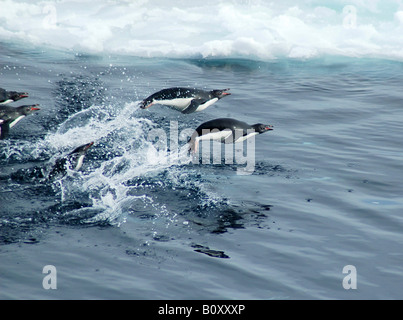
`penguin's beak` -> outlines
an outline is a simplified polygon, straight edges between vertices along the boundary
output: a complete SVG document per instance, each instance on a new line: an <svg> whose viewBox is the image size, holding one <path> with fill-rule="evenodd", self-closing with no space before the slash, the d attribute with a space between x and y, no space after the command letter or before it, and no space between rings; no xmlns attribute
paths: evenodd
<svg viewBox="0 0 403 320"><path fill-rule="evenodd" d="M272 125L266 125L265 130L266 128L266 131L274 130Z"/></svg>
<svg viewBox="0 0 403 320"><path fill-rule="evenodd" d="M19 97L22 98L27 98L28 97L28 93L22 93L22 95L21 93Z"/></svg>
<svg viewBox="0 0 403 320"><path fill-rule="evenodd" d="M223 96L230 95L232 94L229 92L225 92L231 89L229 88L221 90L223 91L222 94Z"/></svg>
<svg viewBox="0 0 403 320"><path fill-rule="evenodd" d="M85 152L86 151L93 146L94 142L90 142L85 148Z"/></svg>
<svg viewBox="0 0 403 320"><path fill-rule="evenodd" d="M147 105L142 105L141 108L143 109L147 109L153 105L154 103L153 102Z"/></svg>
<svg viewBox="0 0 403 320"><path fill-rule="evenodd" d="M31 106L31 111L37 111L41 109L36 107L40 105L37 105L39 104L35 105L32 107Z"/></svg>

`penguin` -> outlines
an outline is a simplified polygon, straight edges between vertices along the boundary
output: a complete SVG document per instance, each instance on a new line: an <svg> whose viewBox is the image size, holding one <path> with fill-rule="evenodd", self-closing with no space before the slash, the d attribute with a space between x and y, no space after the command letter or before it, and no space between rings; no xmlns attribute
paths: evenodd
<svg viewBox="0 0 403 320"><path fill-rule="evenodd" d="M143 100L140 104L140 108L145 109L149 108L154 104L162 104L173 108L185 114L202 111L224 97L232 94L226 91L231 90L229 89L207 91L193 88L187 88L176 87L172 88L164 89L155 93Z"/></svg>
<svg viewBox="0 0 403 320"><path fill-rule="evenodd" d="M32 182L34 180L40 179L43 181L48 181L55 180L55 178L62 178L66 174L68 169L76 171L82 168L84 158L88 150L95 142L92 142L81 146L75 149L70 153L65 156L54 161L44 166L36 166L32 168L24 168L10 174L11 180L23 182L22 181ZM4 178L0 176L0 180L8 179L8 175Z"/></svg>
<svg viewBox="0 0 403 320"><path fill-rule="evenodd" d="M54 164L49 171L48 179L51 179L59 175L65 175L68 169L78 171L82 168L83 162L88 150L93 146L94 142L91 142L80 146L76 148L71 152L65 156L56 160Z"/></svg>
<svg viewBox="0 0 403 320"><path fill-rule="evenodd" d="M0 88L0 105L6 104L20 100L20 99L28 97L28 93L23 92L9 91L6 90L2 88Z"/></svg>
<svg viewBox="0 0 403 320"><path fill-rule="evenodd" d="M208 121L198 126L189 140L189 149L194 155L198 150L199 141L204 140L212 140L224 143L236 143L244 141L256 135L273 130L273 126L259 123L250 125L245 122L230 118L220 118Z"/></svg>
<svg viewBox="0 0 403 320"><path fill-rule="evenodd" d="M0 105L0 140L5 139L8 135L10 128L14 127L17 123L25 117L39 110L38 103L34 105L25 105L15 108L10 106L4 105Z"/></svg>

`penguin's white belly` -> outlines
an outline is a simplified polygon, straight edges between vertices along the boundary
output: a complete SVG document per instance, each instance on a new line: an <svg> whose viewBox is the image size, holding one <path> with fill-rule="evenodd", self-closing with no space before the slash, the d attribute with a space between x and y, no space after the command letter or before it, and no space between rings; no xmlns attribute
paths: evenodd
<svg viewBox="0 0 403 320"><path fill-rule="evenodd" d="M224 131L211 132L198 137L196 138L200 141L207 140L222 141L226 139L230 136L231 136L232 132L231 130L222 130Z"/></svg>
<svg viewBox="0 0 403 320"><path fill-rule="evenodd" d="M75 166L74 170L78 171L79 170L80 170L83 164L84 159L85 155L80 155L78 159L77 160L76 166Z"/></svg>
<svg viewBox="0 0 403 320"><path fill-rule="evenodd" d="M1 105L7 104L13 102L13 100L9 99L3 102L0 102L0 106Z"/></svg>
<svg viewBox="0 0 403 320"><path fill-rule="evenodd" d="M214 98L209 100L203 104L200 104L195 111L195 112L199 112L204 110L213 104L217 101L218 101L218 98Z"/></svg>
<svg viewBox="0 0 403 320"><path fill-rule="evenodd" d="M237 143L242 142L254 136L258 135L258 133L256 132L252 132L244 136L242 136L238 138L233 142Z"/></svg>
<svg viewBox="0 0 403 320"><path fill-rule="evenodd" d="M165 100L154 100L154 103L170 106L177 109L182 111L183 110L187 108L191 103L193 99L194 98L175 98L177 99Z"/></svg>
<svg viewBox="0 0 403 320"><path fill-rule="evenodd" d="M23 116L20 116L10 123L9 127L12 128L14 126L21 120L25 117L25 115L21 115Z"/></svg>

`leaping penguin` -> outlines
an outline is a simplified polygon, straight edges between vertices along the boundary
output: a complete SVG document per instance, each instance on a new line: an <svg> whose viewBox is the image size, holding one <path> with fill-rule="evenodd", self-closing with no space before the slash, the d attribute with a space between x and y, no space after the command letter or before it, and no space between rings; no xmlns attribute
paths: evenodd
<svg viewBox="0 0 403 320"><path fill-rule="evenodd" d="M56 160L55 164L52 167L49 173L48 178L53 178L59 175L65 175L68 169L78 171L82 168L83 162L88 150L93 146L94 142L90 142L90 143L82 145L78 147L71 152L65 156L61 158Z"/></svg>
<svg viewBox="0 0 403 320"><path fill-rule="evenodd" d="M28 93L23 92L9 91L6 90L2 88L0 88L0 105L11 103L19 100L23 98L24 98L28 97Z"/></svg>
<svg viewBox="0 0 403 320"><path fill-rule="evenodd" d="M196 153L198 150L199 141L204 140L212 140L224 143L236 143L244 141L251 137L268 131L273 130L273 126L259 123L251 125L235 119L227 118L220 118L205 122L198 127L196 129L189 141L189 146L192 153Z"/></svg>
<svg viewBox="0 0 403 320"><path fill-rule="evenodd" d="M17 108L5 105L0 105L0 140L5 139L8 135L10 128L14 127L20 120L36 111L41 110L37 106L39 105L37 104L33 105L24 105Z"/></svg>
<svg viewBox="0 0 403 320"><path fill-rule="evenodd" d="M139 106L143 109L146 109L150 107L154 104L162 104L173 108L185 114L189 114L195 112L199 112L207 108L222 98L232 93L226 92L231 89L227 89L207 91L193 88L187 88L176 87L172 88L164 89L153 94L141 102Z"/></svg>

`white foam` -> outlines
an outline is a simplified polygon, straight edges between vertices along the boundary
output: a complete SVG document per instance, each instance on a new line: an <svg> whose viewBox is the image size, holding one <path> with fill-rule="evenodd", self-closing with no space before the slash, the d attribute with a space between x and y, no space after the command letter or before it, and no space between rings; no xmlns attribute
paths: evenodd
<svg viewBox="0 0 403 320"><path fill-rule="evenodd" d="M154 0L131 1L125 0L110 1L106 0L93 1L89 0L84 1L70 0L28 1L2 0L0 12L0 41L15 41L43 46L47 45L60 49L84 52L126 54L144 57L237 57L257 59L269 59L285 57L305 59L322 55L331 55L375 57L403 60L403 3L394 0L381 1L377 0L367 1L358 0L299 1L224 0L188 1L174 0L170 1Z"/></svg>
<svg viewBox="0 0 403 320"><path fill-rule="evenodd" d="M70 116L59 126L56 132L50 132L37 147L46 147L53 150L58 154L54 157L60 156L60 150L70 151L77 146L92 141L96 141L93 149L98 148L103 157L110 151L114 155L100 162L99 166L81 173L69 172L74 175L81 175L81 179L69 179L68 175L59 180L61 192L61 201L67 201L73 199L80 193L88 194L92 202L92 208L100 212L85 222L92 223L99 221L108 221L115 224L119 224L125 221L128 210L134 202L139 201L141 203L148 202L157 207L161 215L168 214L161 204L153 204L153 199L145 194L135 195L130 193L134 187L127 184L130 180L150 174L157 174L166 169L191 162L191 158L188 154L186 144L179 149L169 153L165 148L158 149L149 136L149 129L157 125L150 120L133 116L138 109L138 101L131 103L126 103L117 113L111 105L111 112L117 115L110 115L105 111L108 107L94 105ZM87 156L85 161L89 167L93 166ZM75 210L75 214L80 214L80 210Z"/></svg>

